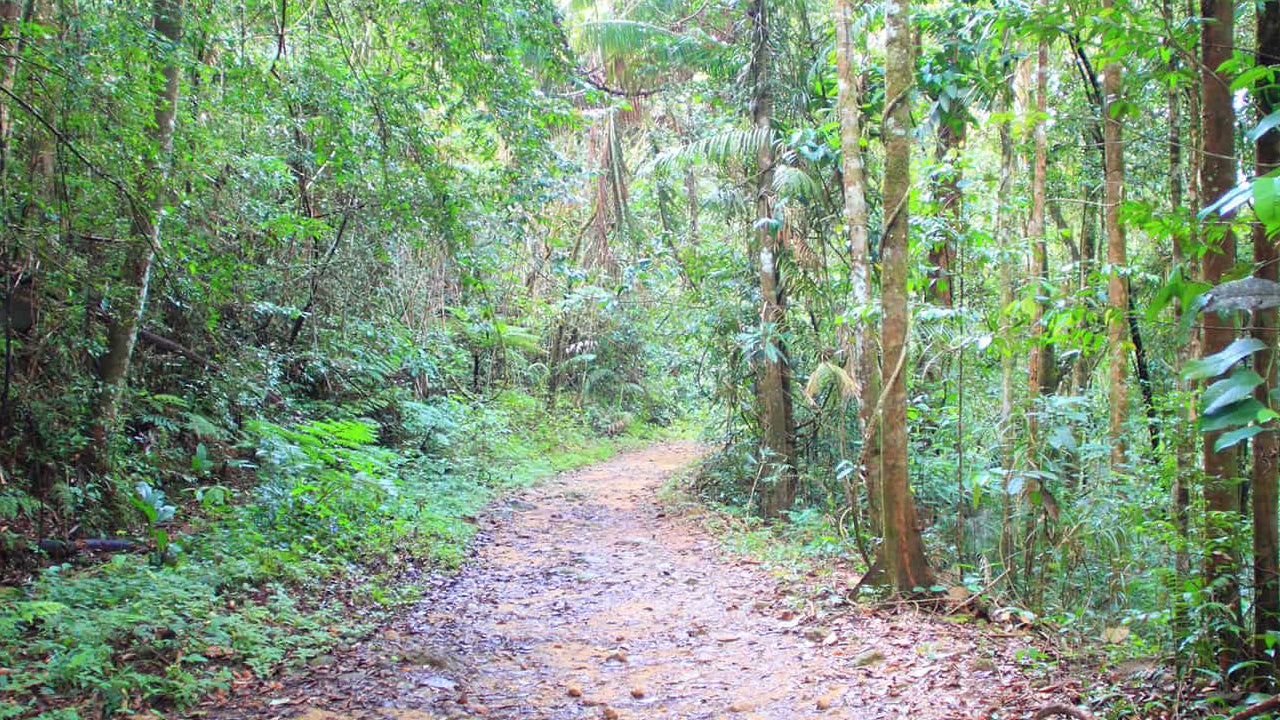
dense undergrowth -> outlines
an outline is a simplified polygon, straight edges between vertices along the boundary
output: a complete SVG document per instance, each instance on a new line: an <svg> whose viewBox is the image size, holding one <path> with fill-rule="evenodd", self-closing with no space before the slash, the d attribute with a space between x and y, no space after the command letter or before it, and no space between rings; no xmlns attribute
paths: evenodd
<svg viewBox="0 0 1280 720"><path fill-rule="evenodd" d="M456 567L466 556L478 513L503 492L555 472L601 459L618 448L670 433L671 410L660 394L642 394L644 402L606 402L594 394L570 394L554 403L528 382L496 382L473 391L460 384L470 366L464 351L443 333L429 352L410 342L354 344L290 358L261 352L258 357L289 368L290 380L248 373L219 376L186 397L139 388L129 426L143 430L117 451L133 512L129 521L61 534L56 523L63 513L95 516L69 488L59 488L63 498L10 512L5 538L7 573L17 579L0 591L0 717L101 717L143 709L175 712L252 675L263 678L367 632L383 613L418 596L430 576ZM33 539L7 528L23 522L44 527L43 537L62 538L38 551ZM124 541L123 552L92 552L93 542ZM173 377L154 377L155 386L174 386ZM269 377L261 387L248 378Z"/></svg>

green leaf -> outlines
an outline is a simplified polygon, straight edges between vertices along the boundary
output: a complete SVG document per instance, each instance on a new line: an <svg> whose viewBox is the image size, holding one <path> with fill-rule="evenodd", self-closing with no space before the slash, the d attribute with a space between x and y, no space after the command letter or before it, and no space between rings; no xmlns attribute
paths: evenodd
<svg viewBox="0 0 1280 720"><path fill-rule="evenodd" d="M1280 125L1280 111L1275 111L1260 120L1258 124L1247 133L1248 141L1255 142L1268 132Z"/></svg>
<svg viewBox="0 0 1280 720"><path fill-rule="evenodd" d="M1157 319L1160 312L1166 307L1173 297L1180 293L1182 284L1181 278L1175 273L1166 283L1162 284L1155 297L1148 306L1146 313L1146 318L1153 321Z"/></svg>
<svg viewBox="0 0 1280 720"><path fill-rule="evenodd" d="M1260 80L1271 75L1272 69L1267 65L1258 65L1244 71L1231 83L1230 88L1233 92L1242 89L1253 86Z"/></svg>
<svg viewBox="0 0 1280 720"><path fill-rule="evenodd" d="M1214 444L1215 453L1242 441L1251 438L1267 429L1258 425L1253 425L1236 429L1222 434Z"/></svg>
<svg viewBox="0 0 1280 720"><path fill-rule="evenodd" d="M1253 184L1253 191L1254 209L1259 219L1264 223L1270 225L1280 219L1280 199L1277 192L1277 179L1273 177L1258 177Z"/></svg>
<svg viewBox="0 0 1280 720"><path fill-rule="evenodd" d="M1215 212L1222 217L1229 217L1241 206L1252 198L1251 186L1253 181L1246 181L1227 191L1211 204L1200 211L1197 215L1198 219L1203 220Z"/></svg>
<svg viewBox="0 0 1280 720"><path fill-rule="evenodd" d="M1188 362L1183 374L1186 379L1193 380L1207 379L1224 373L1242 359L1266 347L1261 341L1251 338L1242 338L1236 340L1219 352L1209 356Z"/></svg>
<svg viewBox="0 0 1280 720"><path fill-rule="evenodd" d="M1202 415L1199 421L1199 427L1202 432L1209 432L1239 427L1254 421L1261 421L1261 414L1269 410L1255 399L1251 398L1230 406L1217 413L1210 415Z"/></svg>
<svg viewBox="0 0 1280 720"><path fill-rule="evenodd" d="M1255 388L1264 382L1262 377L1252 370L1242 369L1210 385L1202 397L1203 409L1204 414L1209 415L1236 402L1252 397Z"/></svg>

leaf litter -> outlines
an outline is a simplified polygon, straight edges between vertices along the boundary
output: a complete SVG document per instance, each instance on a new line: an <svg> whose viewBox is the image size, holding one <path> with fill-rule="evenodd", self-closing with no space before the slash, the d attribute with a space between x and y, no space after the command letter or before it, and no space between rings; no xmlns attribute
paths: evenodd
<svg viewBox="0 0 1280 720"><path fill-rule="evenodd" d="M821 609L809 600L797 611L798 580L778 577L759 563L730 553L694 519L660 507L655 493L665 478L698 458L704 449L692 443L671 442L628 453L589 469L565 473L495 507L482 519L474 557L458 575L439 579L425 598L405 606L379 631L289 676L264 681L201 707L198 714L210 718L300 718L304 720L514 718L564 720L584 718L776 720L844 717L852 720L1025 717L1049 703L1080 704L1085 683L1054 659L1052 645L1029 631L993 631L915 611L892 611L838 602Z"/></svg>

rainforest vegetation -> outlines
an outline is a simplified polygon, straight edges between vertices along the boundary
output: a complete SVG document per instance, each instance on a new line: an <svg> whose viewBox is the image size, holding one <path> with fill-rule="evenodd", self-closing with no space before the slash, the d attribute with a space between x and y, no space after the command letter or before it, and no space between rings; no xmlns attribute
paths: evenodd
<svg viewBox="0 0 1280 720"><path fill-rule="evenodd" d="M1277 308L1280 304L1280 1L1068 0L467 0L0 0L0 717L72 718L184 712L242 680L295 668L372 629L467 559L484 508L517 488L624 448L686 434L706 450L685 489L716 512L824 564L858 567L868 589L860 598L1038 627L1079 646L1103 646L1103 663L1145 657L1175 678L1150 714L1208 716L1268 697L1280 680L1280 578Z"/></svg>

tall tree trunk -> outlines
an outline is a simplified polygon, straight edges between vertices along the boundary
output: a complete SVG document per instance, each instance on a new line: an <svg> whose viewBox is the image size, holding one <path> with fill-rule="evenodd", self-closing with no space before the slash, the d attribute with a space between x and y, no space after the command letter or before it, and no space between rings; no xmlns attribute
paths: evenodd
<svg viewBox="0 0 1280 720"><path fill-rule="evenodd" d="M113 431L127 381L135 344L148 297L153 262L160 243L160 216L164 204L167 181L167 158L172 148L179 84L176 47L181 35L181 0L153 0L153 27L161 44L154 49L155 61L162 81L154 97L154 125L150 137L155 152L149 153L137 181L130 212L132 241L127 251L122 279L124 287L113 303L108 329L108 351L101 364L103 379L94 430L99 444L100 461L104 461L107 455L105 444L108 434Z"/></svg>
<svg viewBox="0 0 1280 720"><path fill-rule="evenodd" d="M1222 610L1209 618L1218 643L1217 660L1223 675L1240 658L1242 649L1238 571L1239 562L1232 548L1231 536L1239 516L1240 498L1237 485L1238 468L1235 448L1214 449L1221 431L1204 433L1202 442L1207 550L1205 565L1205 587L1209 588L1211 598ZM1207 200L1216 200L1236 185L1236 167L1234 140L1235 112L1227 75L1216 70L1233 55L1234 3L1227 0L1201 0L1202 23L1201 27L1202 117L1201 191ZM1205 241L1211 246L1202 261L1205 282L1217 285L1236 263L1236 241L1228 219L1221 219L1204 228ZM1223 314L1204 314L1202 356L1208 356L1218 352L1232 342L1235 332L1230 312Z"/></svg>
<svg viewBox="0 0 1280 720"><path fill-rule="evenodd" d="M1186 624L1187 609L1177 588L1190 573L1190 557L1187 549L1189 540L1190 472L1194 464L1194 448L1189 430L1192 413L1190 383L1180 380L1177 387L1186 397L1178 408L1179 426L1174 433L1174 476L1171 491L1172 512L1178 540L1175 550L1175 571L1173 583L1174 644L1179 645L1187 629ZM1180 88L1172 85L1167 92L1167 144L1169 160L1169 188L1170 216L1184 217L1183 158L1182 149ZM1175 272L1186 277L1186 253L1181 231L1172 234L1172 250ZM1176 367L1184 367L1194 354L1192 343L1178 343ZM1178 70L1178 54L1174 39L1170 36L1165 43L1170 50L1169 71ZM1163 0L1162 9L1165 23L1171 35L1174 22L1171 0ZM1180 324L1184 311L1180 298L1175 300L1175 318Z"/></svg>
<svg viewBox="0 0 1280 720"><path fill-rule="evenodd" d="M1047 89L1049 40L1041 39L1038 45L1036 68L1035 114L1030 126L1033 137L1033 172L1031 190L1032 202L1028 225L1028 233L1032 245L1027 277L1029 289L1034 299L1034 307L1030 328L1030 345L1028 361L1028 404L1026 412L1027 426L1028 463L1034 470L1039 468L1039 440L1037 399L1043 392L1046 373L1046 347L1041 338L1044 307L1041 297L1047 290L1046 200L1047 152L1047 137L1044 119L1047 113Z"/></svg>
<svg viewBox="0 0 1280 720"><path fill-rule="evenodd" d="M845 347L847 358L846 369L857 385L856 392L863 439L867 445L861 453L867 460L865 467L858 469L863 472L870 505L869 511L873 534L879 534L880 440L876 406L880 389L875 337L872 325L859 317L871 302L871 266L864 168L861 147L861 85L854 68L851 32L852 14L849 0L836 0L837 101L839 109L844 203L843 213L849 241L851 291L848 305L854 312L846 312Z"/></svg>
<svg viewBox="0 0 1280 720"><path fill-rule="evenodd" d="M1113 469L1123 463L1126 453L1123 426L1128 414L1128 390L1126 381L1128 339L1126 323L1129 313L1128 284L1121 272L1127 263L1125 235L1120 219L1120 211L1124 190L1124 168L1121 118L1116 115L1122 89L1121 67L1117 61L1108 61L1103 69L1102 116L1104 143L1104 221L1107 245L1107 259L1110 270L1108 279L1109 399L1109 437L1111 445L1111 464ZM1103 8L1111 8L1114 0L1103 0Z"/></svg>
<svg viewBox="0 0 1280 720"><path fill-rule="evenodd" d="M924 553L908 475L907 392L904 370L908 337L908 203L911 183L910 168L911 117L910 96L913 77L911 26L909 20L909 0L886 0L886 95L883 134L885 146L883 243L882 258L882 345L887 376L882 422L882 497L884 558L888 579L900 593L933 586L933 575Z"/></svg>
<svg viewBox="0 0 1280 720"><path fill-rule="evenodd" d="M11 120L12 115L8 95L13 90L15 81L18 55L20 29L19 25L22 14L22 4L16 0L1 0L0 5L0 52L4 53L0 61L0 87L5 91L0 99L0 171L6 170L10 154Z"/></svg>
<svg viewBox="0 0 1280 720"><path fill-rule="evenodd" d="M1280 453L1274 421L1267 424L1267 430L1253 437L1252 504L1253 524L1255 651L1258 658L1265 658L1267 649L1280 631L1280 541L1277 517L1277 457ZM1252 335L1267 347L1254 355L1255 367L1266 380L1257 390L1257 400L1269 406L1269 389L1277 386L1276 358L1277 310L1272 309L1254 311ZM1259 7L1256 30L1258 65L1280 66L1280 0L1267 0ZM1265 226L1260 223L1253 226L1254 263L1257 277L1273 281L1280 280L1276 247ZM1280 132L1272 129L1257 140L1255 174L1262 176L1280 167ZM1277 109L1276 97L1269 81L1255 91L1260 116L1264 117Z"/></svg>
<svg viewBox="0 0 1280 720"><path fill-rule="evenodd" d="M1000 427L1003 470L1001 499L1002 505L1000 547L1001 566L1010 573L1010 583L1017 578L1016 545L1013 529L1014 506L1010 483L1015 464L1016 432L1014 426L1014 405L1015 401L1014 378L1016 363L1013 328L1007 314L1001 313L999 330L1005 346L1001 359ZM1015 169L1015 152L1010 120L1005 119L999 125L1000 164L999 197L1010 197ZM1008 253L1001 253L999 269L1000 283L1000 308L1010 307L1014 300L1014 267ZM1004 203L997 203L994 229L998 247L1008 248L1013 244L1009 211ZM1011 88L1006 86L999 91L999 110L1007 115L1010 104ZM1007 52L1008 46L1007 39L1004 44Z"/></svg>
<svg viewBox="0 0 1280 720"><path fill-rule="evenodd" d="M794 420L790 384L789 362L780 338L785 325L785 300L779 264L782 248L777 230L762 222L758 224L755 241L759 254L761 289L763 299L761 316L762 330L769 327L776 353L765 353L759 387L764 446L769 455L765 460L765 476L773 479L761 494L761 514L766 517L777 517L794 503L798 484L794 438ZM768 0L754 0L750 13L753 25L751 72L752 94L752 121L768 137L771 124ZM761 220L772 217L770 198L774 161L771 141L761 142L756 159L756 219Z"/></svg>

